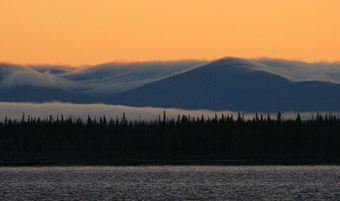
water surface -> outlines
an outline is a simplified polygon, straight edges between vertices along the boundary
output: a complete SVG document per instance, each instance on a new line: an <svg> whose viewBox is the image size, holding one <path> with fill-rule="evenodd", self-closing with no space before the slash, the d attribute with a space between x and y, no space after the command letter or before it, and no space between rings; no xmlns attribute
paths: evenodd
<svg viewBox="0 0 340 201"><path fill-rule="evenodd" d="M0 167L0 200L128 200L340 200L340 166L114 166L73 166L71 167Z"/></svg>

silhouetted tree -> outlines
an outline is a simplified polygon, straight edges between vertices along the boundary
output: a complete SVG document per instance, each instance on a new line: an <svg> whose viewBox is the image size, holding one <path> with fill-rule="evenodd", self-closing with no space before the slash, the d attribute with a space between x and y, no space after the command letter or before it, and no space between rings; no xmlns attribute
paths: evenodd
<svg viewBox="0 0 340 201"><path fill-rule="evenodd" d="M179 158L202 157L230 159L319 159L327 160L331 159L338 160L340 156L340 120L334 115L328 114L324 117L318 113L310 120L302 120L299 113L295 120L283 120L280 112L278 112L276 119L272 120L270 116L265 117L256 113L252 120L245 120L243 115L239 114L235 121L232 115L223 115L219 118L216 114L213 118L182 116L178 115L177 119L168 119L164 110L163 118L159 117L154 121L128 121L124 112L121 118L107 120L105 116L99 117L99 121L95 118L88 116L86 120L70 116L66 118L62 115L55 118L51 116L45 119L35 118L25 114L18 120L7 117L0 124L0 160L8 160L67 159L73 160L86 159L93 157L100 159L121 158L128 158L132 155L138 158L144 159L155 155L160 158L175 157Z"/></svg>

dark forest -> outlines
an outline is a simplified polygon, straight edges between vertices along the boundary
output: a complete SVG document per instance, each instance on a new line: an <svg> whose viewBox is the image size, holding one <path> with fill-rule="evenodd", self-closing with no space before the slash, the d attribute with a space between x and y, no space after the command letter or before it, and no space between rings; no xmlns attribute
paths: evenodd
<svg viewBox="0 0 340 201"><path fill-rule="evenodd" d="M275 118L256 114L252 120L244 120L242 113L235 117L229 115L215 116L214 118L179 116L175 119L168 119L165 113L154 121L128 121L123 113L122 117L114 119L106 119L106 117L81 119L81 118L59 116L42 119L23 115L22 119L14 120L6 117L4 121L0 122L0 158L1 162L16 161L36 162L43 161L52 161L108 163L127 161L146 161L150 160L169 161L216 161L221 160L238 161L242 160L263 161L340 161L340 119L331 114L322 116L318 113L310 120L301 120L299 113L295 119L283 119L279 112Z"/></svg>

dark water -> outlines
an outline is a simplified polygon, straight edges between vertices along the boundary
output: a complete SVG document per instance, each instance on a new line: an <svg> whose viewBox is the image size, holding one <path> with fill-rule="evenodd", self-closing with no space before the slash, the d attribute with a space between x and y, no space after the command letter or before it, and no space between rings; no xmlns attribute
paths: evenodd
<svg viewBox="0 0 340 201"><path fill-rule="evenodd" d="M340 166L130 166L124 167L93 166L83 167L0 167L0 200L340 200Z"/></svg>

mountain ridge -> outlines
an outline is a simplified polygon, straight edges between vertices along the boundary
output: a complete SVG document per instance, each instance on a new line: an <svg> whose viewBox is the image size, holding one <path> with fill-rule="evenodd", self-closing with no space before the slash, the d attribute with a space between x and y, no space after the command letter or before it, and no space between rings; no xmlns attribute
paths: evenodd
<svg viewBox="0 0 340 201"><path fill-rule="evenodd" d="M156 107L190 109L229 110L235 111L258 112L299 111L339 111L340 99L340 85L335 83L320 81L293 81L289 79L271 72L264 70L271 67L259 62L253 60L228 57L222 59L216 60L207 64L154 81L139 84L140 86L121 93L89 93L87 86L94 83L91 82L78 83L78 82L66 79L69 83L64 83L64 88L49 86L27 86L23 84L16 85L9 87L1 87L1 79L0 82L0 101L35 102L40 102L61 101L75 103L101 103L143 107L145 106ZM57 82L62 83L64 78L60 76L48 74L48 76L44 83ZM147 70L151 77L153 74L152 70L157 70L155 65ZM143 74L143 70L136 69L137 74ZM9 75L8 68L3 68L7 71L5 77ZM102 82L94 82L100 87ZM111 85L101 86L110 89ZM33 77L38 77L43 73L39 73ZM103 85L108 81L104 78ZM95 77L95 79L100 81L100 77ZM76 88L74 88L73 82L76 82Z"/></svg>
<svg viewBox="0 0 340 201"><path fill-rule="evenodd" d="M340 96L336 94L335 101L330 100L328 101L319 99L317 94L325 96L329 96L333 91L340 92L340 85L328 82L313 81L293 82L285 78L264 71L254 70L248 64L234 58L225 58L187 72L154 82L113 97L115 103L119 103L127 105L136 106L170 107L190 109L234 110L238 111L259 112L269 112L294 110L298 111L340 109L336 106L340 101ZM316 91L303 91L307 89Z"/></svg>

